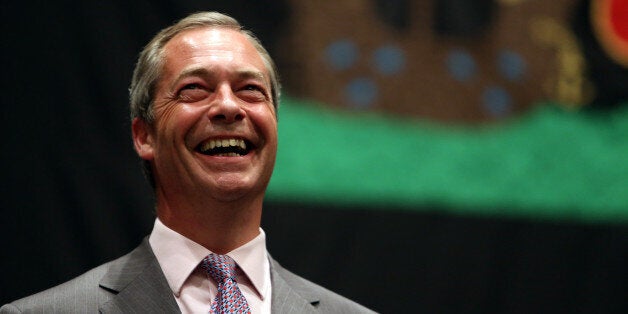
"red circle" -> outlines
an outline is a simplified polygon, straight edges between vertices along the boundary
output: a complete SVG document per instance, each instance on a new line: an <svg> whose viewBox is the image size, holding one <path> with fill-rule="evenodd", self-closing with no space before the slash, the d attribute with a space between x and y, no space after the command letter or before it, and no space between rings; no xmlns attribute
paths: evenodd
<svg viewBox="0 0 628 314"><path fill-rule="evenodd" d="M619 38L623 41L628 41L628 0L612 0L609 6L610 14L610 21L613 30Z"/></svg>

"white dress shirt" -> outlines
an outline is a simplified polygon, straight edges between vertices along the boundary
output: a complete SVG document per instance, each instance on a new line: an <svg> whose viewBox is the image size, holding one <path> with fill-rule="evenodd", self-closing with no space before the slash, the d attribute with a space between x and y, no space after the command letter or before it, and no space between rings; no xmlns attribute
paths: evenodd
<svg viewBox="0 0 628 314"><path fill-rule="evenodd" d="M149 242L182 313L208 313L212 303L217 293L217 284L199 265L202 260L212 252L164 225L160 220L156 219L153 229L149 238ZM236 262L238 266L236 280L240 289L245 297L252 313L271 313L271 290L270 267L265 244L265 232L260 228L260 233L256 238L226 254Z"/></svg>

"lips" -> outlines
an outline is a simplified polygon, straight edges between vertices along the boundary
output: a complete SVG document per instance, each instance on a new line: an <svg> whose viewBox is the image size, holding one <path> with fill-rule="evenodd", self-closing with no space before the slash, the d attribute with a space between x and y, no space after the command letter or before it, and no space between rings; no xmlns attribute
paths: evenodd
<svg viewBox="0 0 628 314"><path fill-rule="evenodd" d="M197 147L197 151L202 154L211 156L228 157L236 157L243 156L248 154L252 148L252 144L245 140L240 138L222 138L220 139L210 139L203 142Z"/></svg>

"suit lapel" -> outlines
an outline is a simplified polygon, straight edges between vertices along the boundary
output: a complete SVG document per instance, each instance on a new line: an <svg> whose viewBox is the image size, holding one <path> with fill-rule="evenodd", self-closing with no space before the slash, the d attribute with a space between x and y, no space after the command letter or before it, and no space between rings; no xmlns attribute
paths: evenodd
<svg viewBox="0 0 628 314"><path fill-rule="evenodd" d="M270 258L271 264L272 301L271 310L272 314L305 313L316 313L314 305L316 305L320 300L314 296L308 291L297 285L291 284L284 278L284 274L289 275L287 270L283 269L276 261Z"/></svg>
<svg viewBox="0 0 628 314"><path fill-rule="evenodd" d="M181 313L165 278L146 238L141 245L129 254L113 262L107 273L100 282L100 286L117 294L110 300L102 305L99 309L101 313L127 313L134 312L157 313Z"/></svg>

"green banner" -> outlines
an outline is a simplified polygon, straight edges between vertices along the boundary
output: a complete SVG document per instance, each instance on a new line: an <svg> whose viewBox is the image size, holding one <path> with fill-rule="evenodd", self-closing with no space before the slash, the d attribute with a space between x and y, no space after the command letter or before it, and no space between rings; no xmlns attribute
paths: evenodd
<svg viewBox="0 0 628 314"><path fill-rule="evenodd" d="M357 111L336 110L316 103L284 97L279 112L279 149L277 163L267 196L268 200L332 203L342 205L390 206L416 209L437 207L457 213L500 215L597 221L628 221L628 106L612 112L569 111L550 103L539 104L535 110L518 117L489 125L475 126L446 125L417 119L404 119Z"/></svg>

